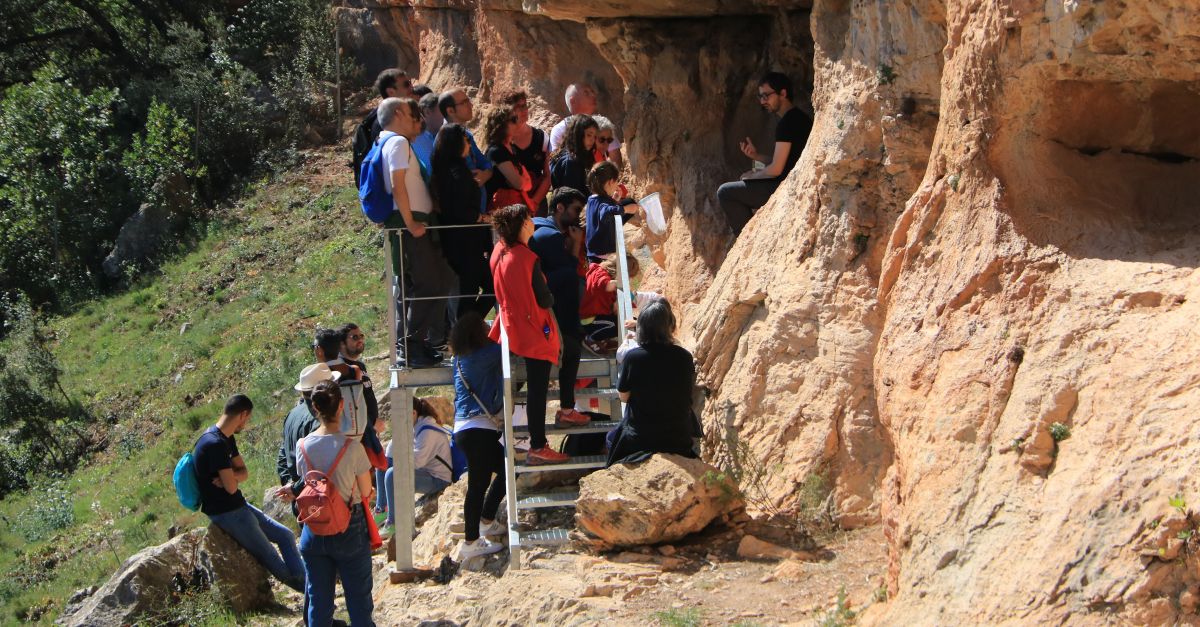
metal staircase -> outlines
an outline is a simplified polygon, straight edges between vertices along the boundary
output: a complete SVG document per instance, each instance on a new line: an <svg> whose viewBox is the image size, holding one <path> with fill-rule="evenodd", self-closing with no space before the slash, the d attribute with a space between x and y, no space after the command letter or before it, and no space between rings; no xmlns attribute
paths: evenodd
<svg viewBox="0 0 1200 627"><path fill-rule="evenodd" d="M520 492L517 481L517 475L574 470L589 471L605 467L606 458L600 455L574 457L564 463L533 465L517 459L516 436L528 433L528 426L513 426L514 406L525 402L527 395L516 388L527 379L523 360L515 358L509 350L507 334L501 333L503 375L506 500L510 567L521 569L521 552L525 547L561 545L567 542L569 529L560 528L519 531L518 511L555 507L574 507L578 494L578 486ZM393 451L395 503L412 503L415 493L412 449L413 429L410 411L413 396L418 388L454 386L454 373L448 365L415 369L397 365L396 338L396 300L405 300L403 280L399 281L389 261L386 276L389 287L388 325L391 332L391 359L389 395ZM552 438L574 434L605 433L617 426L624 409L616 390L617 366L614 358L581 358L578 379L596 379L596 388L576 389L577 403L597 399L612 418L606 421L595 421L583 426L556 426L551 419L546 425L546 436ZM399 508L394 514L395 534L395 564L390 576L393 582L406 580L413 571L412 539L414 530L414 512L412 508ZM617 338L624 337L624 322L632 318L632 304L622 225L620 220L615 222L619 273ZM385 242L385 258L392 259L393 232L398 243L400 229L389 229ZM551 380L556 380L558 368L551 370ZM430 229L457 227L426 227Z"/></svg>

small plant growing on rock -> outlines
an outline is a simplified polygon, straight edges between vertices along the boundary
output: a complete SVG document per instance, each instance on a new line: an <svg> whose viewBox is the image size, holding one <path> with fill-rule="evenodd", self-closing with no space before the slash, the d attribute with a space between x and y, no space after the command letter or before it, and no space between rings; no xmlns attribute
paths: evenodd
<svg viewBox="0 0 1200 627"><path fill-rule="evenodd" d="M697 608L688 608L686 609L673 609L660 611L652 614L652 618L664 627L698 627L702 624L703 614L701 610Z"/></svg>
<svg viewBox="0 0 1200 627"><path fill-rule="evenodd" d="M727 473L712 470L708 470L700 478L708 487L717 489L720 493L718 499L722 504L726 504L742 496L742 495Z"/></svg>
<svg viewBox="0 0 1200 627"><path fill-rule="evenodd" d="M1181 493L1168 498L1169 505L1180 513L1185 515L1187 507L1185 498Z"/></svg>
<svg viewBox="0 0 1200 627"><path fill-rule="evenodd" d="M844 627L851 624L856 616L856 612L850 608L846 592L844 588L840 588L838 593L836 605L828 610L821 618L817 624L821 627Z"/></svg>
<svg viewBox="0 0 1200 627"><path fill-rule="evenodd" d="M877 74L877 78L880 85L889 85L895 82L898 77L893 67L885 63L880 63Z"/></svg>
<svg viewBox="0 0 1200 627"><path fill-rule="evenodd" d="M959 184L961 177L960 175L956 173L949 176L947 180L948 184L954 192L958 192Z"/></svg>
<svg viewBox="0 0 1200 627"><path fill-rule="evenodd" d="M1056 422L1050 425L1049 432L1052 438L1056 442L1060 442L1069 438L1071 434L1069 427L1060 422Z"/></svg>

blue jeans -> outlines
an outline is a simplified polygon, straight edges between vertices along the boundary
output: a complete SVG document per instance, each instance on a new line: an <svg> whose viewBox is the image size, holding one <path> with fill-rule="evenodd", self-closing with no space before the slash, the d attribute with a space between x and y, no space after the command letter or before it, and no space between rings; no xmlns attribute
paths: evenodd
<svg viewBox="0 0 1200 627"><path fill-rule="evenodd" d="M440 479L423 469L416 469L414 476L415 493L424 495L437 493L449 486L449 482ZM385 474L385 489L388 515L385 524L394 524L395 519L394 468L390 467Z"/></svg>
<svg viewBox="0 0 1200 627"><path fill-rule="evenodd" d="M248 504L229 512L208 516L212 522L232 537L275 577L288 586L299 591L304 590L305 567L297 550L294 534L291 530L267 516L257 508Z"/></svg>
<svg viewBox="0 0 1200 627"><path fill-rule="evenodd" d="M332 536L320 536L312 534L308 526L303 527L299 544L307 576L306 601L308 605L307 624L311 626L324 626L332 623L337 578L341 580L351 626L373 627L372 571L371 552L364 507L356 503L351 509L351 516L347 530Z"/></svg>

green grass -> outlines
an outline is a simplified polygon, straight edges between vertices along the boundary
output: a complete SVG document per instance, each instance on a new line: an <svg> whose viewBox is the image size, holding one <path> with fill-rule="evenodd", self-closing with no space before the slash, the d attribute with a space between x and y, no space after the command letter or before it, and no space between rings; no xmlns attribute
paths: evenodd
<svg viewBox="0 0 1200 627"><path fill-rule="evenodd" d="M664 627L698 627L703 624L703 611L695 607L683 609L673 609L655 612L651 616L658 624Z"/></svg>
<svg viewBox="0 0 1200 627"><path fill-rule="evenodd" d="M172 525L181 530L207 524L206 516L184 510L176 501L170 477L179 456L217 416L227 395L247 392L256 403L252 424L237 440L251 474L242 492L257 505L266 487L276 485L273 464L283 418L296 400L291 388L301 368L310 363L313 328L355 321L368 333L367 356L387 350L381 236L362 217L338 153L315 155L321 169L339 176L315 177L308 166L261 188L209 226L207 235L189 252L166 264L156 276L140 278L127 292L91 302L72 315L52 321L67 393L86 403L99 422L91 428L107 434L108 448L60 484L67 490L71 523L32 542L23 532L65 512L33 507L44 498L50 478L27 493L10 495L0 502L0 624L51 624L75 589L102 583L125 558L144 547L164 542ZM198 598L193 609L197 622L228 623L227 617ZM378 381L383 362L370 363Z"/></svg>

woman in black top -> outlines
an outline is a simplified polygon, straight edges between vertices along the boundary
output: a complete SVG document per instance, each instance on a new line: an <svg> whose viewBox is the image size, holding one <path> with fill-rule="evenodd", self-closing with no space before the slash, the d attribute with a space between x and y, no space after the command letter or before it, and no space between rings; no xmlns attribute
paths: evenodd
<svg viewBox="0 0 1200 627"><path fill-rule="evenodd" d="M471 225L483 222L479 212L481 191L466 160L470 147L465 128L459 124L447 123L442 126L437 135L431 159L431 191L438 208L441 223L447 225ZM484 318L495 304L489 260L492 244L490 230L484 227L443 229L439 231L445 256L458 277L460 294L464 296L479 295L474 298L462 298L458 310L459 317L469 311L474 311Z"/></svg>
<svg viewBox="0 0 1200 627"><path fill-rule="evenodd" d="M549 165L549 148L548 133L529 124L529 108L527 94L523 91L513 91L502 95L499 101L511 108L517 119L516 125L511 128L511 150L514 157L528 172L533 183L533 188L529 195L531 201L537 203L536 212L537 216L546 216L546 198L550 188Z"/></svg>
<svg viewBox="0 0 1200 627"><path fill-rule="evenodd" d="M520 162L515 159L511 144L512 131L516 126L518 118L509 107L501 106L491 111L485 121L485 137L488 147L486 154L495 167L496 173L487 181L486 188L489 198L489 210L513 204L522 204L533 211L532 202L527 194L533 189L531 178Z"/></svg>
<svg viewBox="0 0 1200 627"><path fill-rule="evenodd" d="M594 151L598 125L590 115L573 115L568 120L563 141L550 160L551 183L555 190L565 186L573 188L587 196L588 191L586 180L588 173L595 161Z"/></svg>
<svg viewBox="0 0 1200 627"><path fill-rule="evenodd" d="M636 337L639 346L627 352L620 366L618 385L621 400L627 403L622 421L608 455L607 464L640 462L656 453L670 453L692 458L698 457L693 449L693 438L700 435L691 407L695 375L694 361L689 351L674 343L675 320L669 306L664 301L656 301L638 315Z"/></svg>

